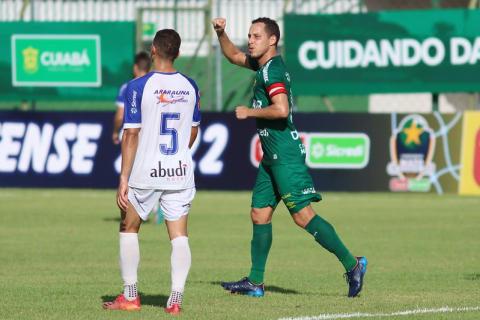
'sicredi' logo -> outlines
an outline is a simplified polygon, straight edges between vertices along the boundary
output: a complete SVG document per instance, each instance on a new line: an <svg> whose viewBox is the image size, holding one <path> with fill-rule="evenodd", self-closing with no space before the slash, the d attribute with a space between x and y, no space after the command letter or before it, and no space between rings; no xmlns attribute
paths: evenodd
<svg viewBox="0 0 480 320"><path fill-rule="evenodd" d="M435 136L433 131L428 125L427 121L421 115L409 115L402 120L390 139L390 149L391 161L387 166L387 172L392 178L389 185L391 191L411 191L416 192L421 191L425 192L430 190L431 186L430 179L423 177L434 175L436 168L435 163L432 163L435 147Z"/></svg>
<svg viewBox="0 0 480 320"><path fill-rule="evenodd" d="M366 134L362 133L307 133L299 132L298 135L305 146L305 150L300 146L302 153L306 153L306 163L307 167L317 169L331 168L332 169L361 169L366 167L369 163L370 147L370 139ZM253 165L257 168L262 159L263 153L260 141L258 135L255 135L251 141L250 154L250 158ZM259 131L259 135L268 135L268 132Z"/></svg>
<svg viewBox="0 0 480 320"><path fill-rule="evenodd" d="M361 169L367 166L369 162L370 146L370 139L366 134L362 133L313 133L309 135L307 156L306 161L307 165L312 168L332 168L355 169Z"/></svg>

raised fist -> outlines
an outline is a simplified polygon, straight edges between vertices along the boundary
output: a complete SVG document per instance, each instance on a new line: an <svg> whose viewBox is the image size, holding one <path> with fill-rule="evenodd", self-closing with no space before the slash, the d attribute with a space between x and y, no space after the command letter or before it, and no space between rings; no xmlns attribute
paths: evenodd
<svg viewBox="0 0 480 320"><path fill-rule="evenodd" d="M214 29L217 34L221 34L224 32L226 24L226 19L222 18L216 18L212 20L212 24Z"/></svg>

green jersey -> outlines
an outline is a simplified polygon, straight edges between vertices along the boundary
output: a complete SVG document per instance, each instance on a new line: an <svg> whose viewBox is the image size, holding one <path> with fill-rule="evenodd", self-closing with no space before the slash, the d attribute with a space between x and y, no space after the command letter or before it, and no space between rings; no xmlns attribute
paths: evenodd
<svg viewBox="0 0 480 320"><path fill-rule="evenodd" d="M286 94L288 98L289 108L290 112L288 118L272 120L257 118L256 123L257 129L264 154L262 162L267 165L277 165L301 162L305 161L305 148L292 122L292 108L293 102L290 77L281 56L274 56L260 68L257 60L249 57L249 62L252 69L257 72L254 83L253 90L254 97L252 107L255 108L264 108L271 105L273 96L282 93Z"/></svg>

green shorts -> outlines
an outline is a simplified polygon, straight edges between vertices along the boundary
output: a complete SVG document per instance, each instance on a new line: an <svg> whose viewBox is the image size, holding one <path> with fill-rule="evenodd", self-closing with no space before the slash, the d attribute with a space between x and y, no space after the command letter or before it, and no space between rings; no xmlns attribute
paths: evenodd
<svg viewBox="0 0 480 320"><path fill-rule="evenodd" d="M322 199L321 195L316 193L312 179L306 167L305 163L296 163L281 165L266 165L260 162L259 170L252 197L252 208L263 208L269 206L275 208L282 199L290 213L294 214L307 206L312 202L318 202Z"/></svg>

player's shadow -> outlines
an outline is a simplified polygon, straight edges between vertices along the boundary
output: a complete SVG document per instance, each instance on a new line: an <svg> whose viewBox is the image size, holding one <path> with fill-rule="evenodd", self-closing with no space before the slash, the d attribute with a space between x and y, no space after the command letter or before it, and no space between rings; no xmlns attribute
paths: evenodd
<svg viewBox="0 0 480 320"><path fill-rule="evenodd" d="M115 222L119 223L121 220L121 218L119 217L107 217L109 218L104 218L103 221L110 222ZM156 224L156 222L152 219L151 218L147 220L142 222L142 224Z"/></svg>
<svg viewBox="0 0 480 320"><path fill-rule="evenodd" d="M140 292L138 294L140 297L140 301L142 306L147 306L145 305L151 306L158 307L162 308L165 307L168 300L169 296L160 294L155 295L147 294ZM117 296L106 295L101 297L103 302L115 301L116 297Z"/></svg>
<svg viewBox="0 0 480 320"><path fill-rule="evenodd" d="M465 280L476 281L480 281L480 273L476 273L478 274L467 274L464 278Z"/></svg>
<svg viewBox="0 0 480 320"><path fill-rule="evenodd" d="M284 294L301 294L301 293L295 290L291 289L285 289L277 286L273 286L269 285L267 286L265 286L265 291L272 292L274 292ZM210 284L220 286L222 282L218 281L211 281Z"/></svg>
<svg viewBox="0 0 480 320"><path fill-rule="evenodd" d="M265 290L271 292L275 292L285 294L299 294L301 293L297 291L292 289L285 289L280 287L268 285L269 286L265 286Z"/></svg>

